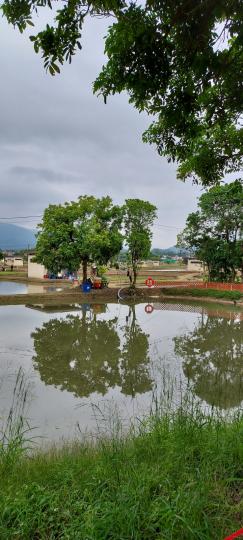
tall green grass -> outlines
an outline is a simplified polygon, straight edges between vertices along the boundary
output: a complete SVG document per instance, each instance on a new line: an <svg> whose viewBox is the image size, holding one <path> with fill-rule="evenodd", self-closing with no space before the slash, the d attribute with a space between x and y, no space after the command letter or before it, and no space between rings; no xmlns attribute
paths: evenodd
<svg viewBox="0 0 243 540"><path fill-rule="evenodd" d="M243 525L243 420L240 413L230 421L213 414L207 417L193 404L181 406L176 412L165 412L161 415L158 410L139 424L139 430L122 437L117 434L109 439L102 438L95 444L75 444L58 449L36 453L28 457L20 454L12 462L8 472L0 458L0 540L52 540L56 539L81 540L220 540Z"/></svg>
<svg viewBox="0 0 243 540"><path fill-rule="evenodd" d="M22 453L26 452L28 445L34 439L30 435L32 430L29 425L26 419L26 407L28 398L29 386L22 368L20 367L16 375L16 378L12 396L12 402L10 406L8 414L5 420L1 422L0 437L0 461L2 468L7 468L12 466L14 462L16 462Z"/></svg>

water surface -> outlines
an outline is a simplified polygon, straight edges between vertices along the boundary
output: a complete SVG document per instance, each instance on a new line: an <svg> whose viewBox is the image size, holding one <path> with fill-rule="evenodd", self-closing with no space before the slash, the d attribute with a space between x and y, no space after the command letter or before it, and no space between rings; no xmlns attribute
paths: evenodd
<svg viewBox="0 0 243 540"><path fill-rule="evenodd" d="M25 283L21 283L10 281L0 281L0 295L7 295L22 294L26 294L27 292L27 286Z"/></svg>
<svg viewBox="0 0 243 540"><path fill-rule="evenodd" d="M4 295L27 294L38 294L48 292L60 292L64 289L64 285L60 284L60 286L56 284L46 284L24 283L12 281L0 281L0 295Z"/></svg>
<svg viewBox="0 0 243 540"><path fill-rule="evenodd" d="M36 434L41 435L44 441L52 441L71 437L87 431L112 427L117 413L126 426L130 420L148 412L155 396L159 399L171 392L174 403L189 386L203 407L213 407L228 412L240 406L243 400L243 313L232 307L225 308L216 304L202 305L194 302L188 303L165 302L151 304L149 308L144 304L130 306L122 304L88 304L57 307L33 306L0 306L0 417L6 418L12 403L17 374L20 370L25 379L21 384L27 391L25 413L31 426L36 426Z"/></svg>

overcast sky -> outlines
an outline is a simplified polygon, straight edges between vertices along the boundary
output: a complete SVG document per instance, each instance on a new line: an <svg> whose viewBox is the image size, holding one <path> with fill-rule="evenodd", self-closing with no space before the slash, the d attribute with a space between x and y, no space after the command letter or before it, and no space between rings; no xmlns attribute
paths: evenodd
<svg viewBox="0 0 243 540"><path fill-rule="evenodd" d="M0 45L1 99L0 148L0 218L12 216L41 215L48 203L61 203L67 200L75 200L79 195L90 194L101 196L109 194L116 203L122 203L125 198L138 197L154 202L158 208L158 219L154 231L153 246L158 247L168 247L175 244L177 232L184 226L187 215L196 208L196 201L201 192L200 188L188 182L184 184L176 179L176 167L157 155L155 148L142 143L142 134L150 122L147 116L141 115L130 105L126 94L107 99L107 104L92 94L92 83L104 62L103 49L107 21L93 19L86 22L82 40L83 49L74 59L72 64L64 67L61 74L54 77L46 74L40 56L34 53L33 48L26 35L21 35L1 18ZM34 227L39 219L19 221L21 226Z"/></svg>

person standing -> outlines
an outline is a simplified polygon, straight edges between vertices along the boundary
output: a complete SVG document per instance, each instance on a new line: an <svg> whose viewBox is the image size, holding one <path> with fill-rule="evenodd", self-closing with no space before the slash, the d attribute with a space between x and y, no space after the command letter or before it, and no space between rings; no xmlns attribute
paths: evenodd
<svg viewBox="0 0 243 540"><path fill-rule="evenodd" d="M132 282L132 278L131 271L129 268L127 271L127 277L129 277L130 285Z"/></svg>

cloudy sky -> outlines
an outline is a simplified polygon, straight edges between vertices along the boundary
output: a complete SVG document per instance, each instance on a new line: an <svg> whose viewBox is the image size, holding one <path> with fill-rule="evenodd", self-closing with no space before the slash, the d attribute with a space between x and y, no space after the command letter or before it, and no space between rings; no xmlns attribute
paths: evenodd
<svg viewBox="0 0 243 540"><path fill-rule="evenodd" d="M61 74L53 77L45 73L40 56L35 54L26 34L22 36L1 18L0 47L1 97L0 150L0 218L12 216L39 216L48 204L74 200L80 195L89 194L100 196L109 194L116 203L122 203L126 197L139 197L155 203L158 208L158 219L154 229L153 245L157 247L168 247L175 244L177 232L184 226L187 214L195 209L197 197L201 194L200 188L188 183L184 184L176 180L176 168L157 155L156 149L142 143L142 134L151 121L145 115L141 115L129 105L126 93L109 99L107 104L92 94L92 83L104 62L103 41L107 26L107 20L87 20L83 35L83 49L75 58L72 64L64 67ZM32 218L18 221L20 225L33 228L39 220Z"/></svg>

